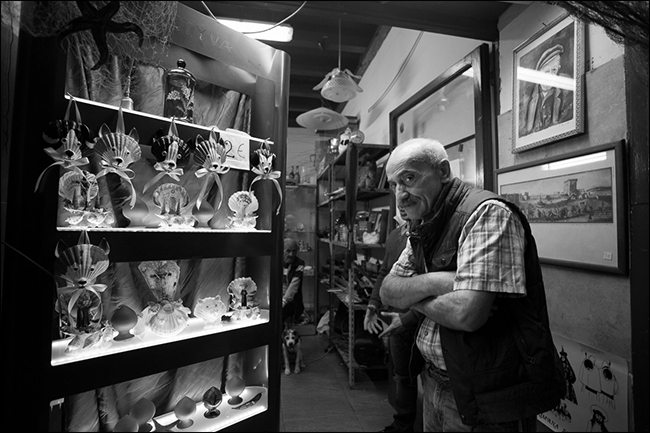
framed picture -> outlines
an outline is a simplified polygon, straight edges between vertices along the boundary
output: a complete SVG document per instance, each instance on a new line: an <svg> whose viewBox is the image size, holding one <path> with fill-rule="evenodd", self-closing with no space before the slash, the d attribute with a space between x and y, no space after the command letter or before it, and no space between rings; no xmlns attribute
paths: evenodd
<svg viewBox="0 0 650 433"><path fill-rule="evenodd" d="M519 46L514 50L513 69L513 111L512 152L516 153L567 138L584 132L583 82L584 78L584 24L568 15L563 15Z"/></svg>
<svg viewBox="0 0 650 433"><path fill-rule="evenodd" d="M540 260L545 263L624 274L628 272L626 212L623 164L624 141L620 141L537 162L496 170L497 192L519 206L527 218L536 241Z"/></svg>

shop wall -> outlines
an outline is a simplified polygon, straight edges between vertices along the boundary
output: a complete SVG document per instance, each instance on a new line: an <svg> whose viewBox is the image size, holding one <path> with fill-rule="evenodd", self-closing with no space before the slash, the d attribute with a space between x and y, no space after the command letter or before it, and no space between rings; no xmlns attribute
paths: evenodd
<svg viewBox="0 0 650 433"><path fill-rule="evenodd" d="M627 130L625 103L623 48L611 41L600 27L587 25L585 29L585 63L586 67L584 91L585 117L585 134L514 154L511 150L512 128L512 80L513 50L563 13L562 9L534 1L528 8L514 17L503 15L500 24L498 111L498 169L585 149L626 138ZM547 290L548 306L552 331L569 339L621 357L629 361L631 356L630 283L629 277L597 272L586 271L568 267L543 266L543 274Z"/></svg>

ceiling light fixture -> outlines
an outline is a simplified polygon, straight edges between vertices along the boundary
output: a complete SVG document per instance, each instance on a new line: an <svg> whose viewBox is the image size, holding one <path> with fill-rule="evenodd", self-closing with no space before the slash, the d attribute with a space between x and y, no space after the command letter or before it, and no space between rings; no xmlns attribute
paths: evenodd
<svg viewBox="0 0 650 433"><path fill-rule="evenodd" d="M337 112L321 106L320 108L314 109L300 115L296 118L296 122L301 126L314 131L339 129L347 125L349 121L347 117Z"/></svg>
<svg viewBox="0 0 650 433"><path fill-rule="evenodd" d="M252 38L262 40L282 42L290 42L293 37L293 29L290 25L284 24L276 26L272 23L258 21L240 20L221 18L215 18L218 22L232 29L242 33Z"/></svg>
<svg viewBox="0 0 650 433"><path fill-rule="evenodd" d="M228 18L216 18L204 1L201 3L213 19L230 28L255 39L282 42L290 42L293 37L293 28L289 25L283 23L299 12L305 5L308 1L304 1L300 7L289 16L277 23L272 23L257 21Z"/></svg>
<svg viewBox="0 0 650 433"><path fill-rule="evenodd" d="M322 88L321 94L324 98L337 103L345 102L354 98L358 92L363 92L363 90L351 77L359 79L362 77L354 75L347 69L341 71L341 21L339 18L339 47L338 68L335 68L325 76L325 78L312 90L317 90Z"/></svg>

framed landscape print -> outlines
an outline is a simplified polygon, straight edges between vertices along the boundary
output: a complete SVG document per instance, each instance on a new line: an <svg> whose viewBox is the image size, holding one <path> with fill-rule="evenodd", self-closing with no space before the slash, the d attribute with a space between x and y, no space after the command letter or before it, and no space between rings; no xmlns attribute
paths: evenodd
<svg viewBox="0 0 650 433"><path fill-rule="evenodd" d="M512 152L516 153L554 142L584 132L583 82L584 78L584 24L569 16L564 15L530 38L514 50L513 75Z"/></svg>
<svg viewBox="0 0 650 433"><path fill-rule="evenodd" d="M624 274L628 273L626 214L623 162L624 141L604 145L533 163L524 164L496 171L497 192L517 205L527 217L536 241L540 260L546 263Z"/></svg>

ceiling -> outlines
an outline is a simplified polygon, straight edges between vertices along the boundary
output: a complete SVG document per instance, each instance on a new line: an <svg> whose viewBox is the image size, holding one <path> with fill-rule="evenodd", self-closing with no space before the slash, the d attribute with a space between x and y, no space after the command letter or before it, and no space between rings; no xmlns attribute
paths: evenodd
<svg viewBox="0 0 650 433"><path fill-rule="evenodd" d="M299 11L285 22L294 28L293 40L288 43L262 41L270 46L285 51L291 57L289 108L289 127L300 127L296 122L297 116L313 109L324 107L340 112L344 105L323 99L319 90L313 90L331 70L339 66L339 19L340 23L340 65L342 70L349 69L354 75L362 76L392 26L488 41L498 41L498 17L513 3L531 3L526 2L478 1L303 1L183 1L183 3L208 16L204 3L216 17L235 18L277 23Z"/></svg>

